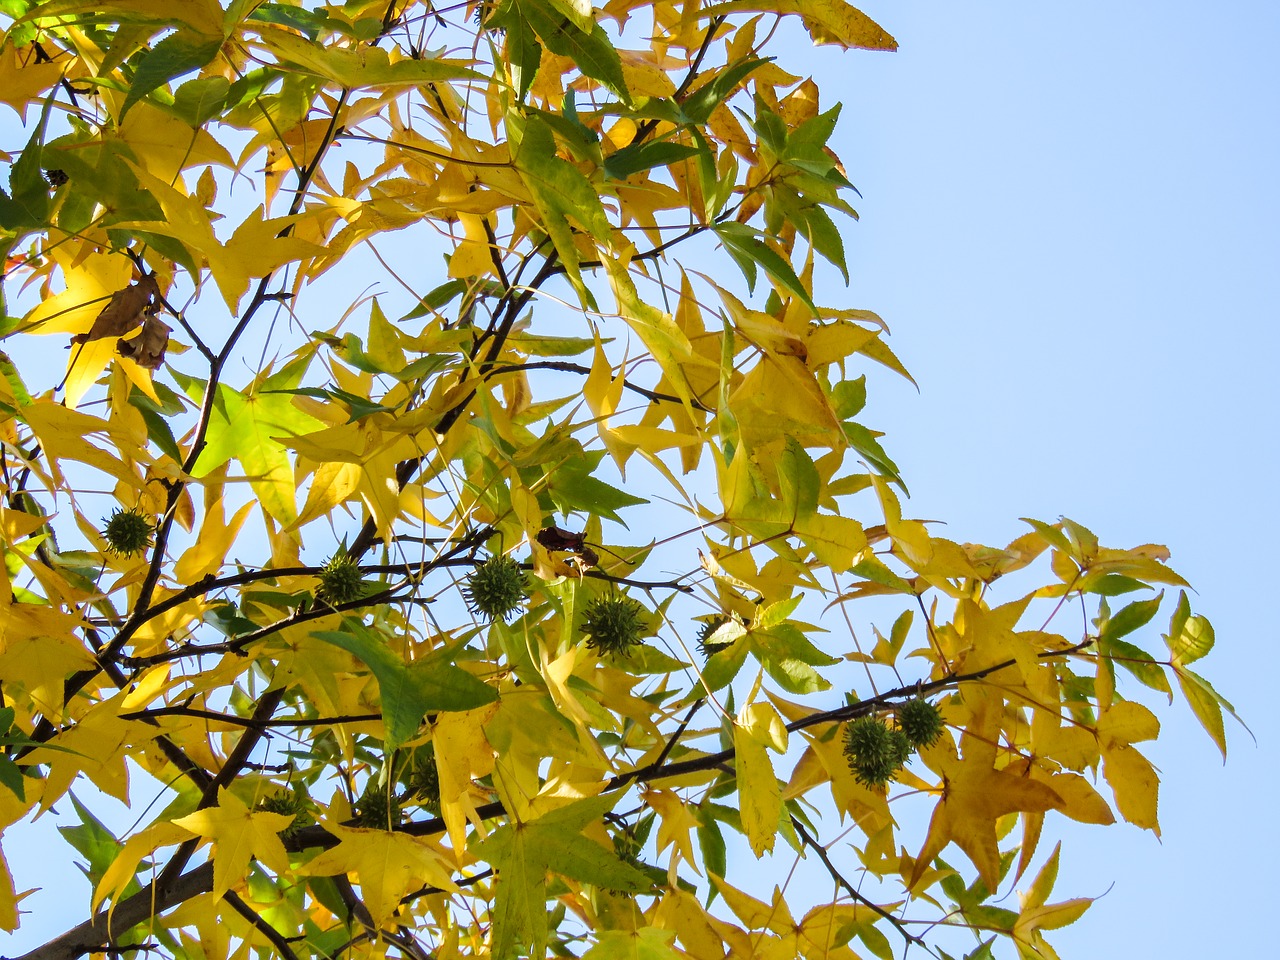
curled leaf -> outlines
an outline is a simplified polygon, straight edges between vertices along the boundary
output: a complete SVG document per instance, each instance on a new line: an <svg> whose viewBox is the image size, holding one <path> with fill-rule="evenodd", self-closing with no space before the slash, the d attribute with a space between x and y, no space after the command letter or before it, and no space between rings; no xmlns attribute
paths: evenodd
<svg viewBox="0 0 1280 960"><path fill-rule="evenodd" d="M153 298L159 298L159 290L154 275L145 275L124 289L113 294L109 302L98 315L87 333L74 335L71 343L82 344L113 336L121 337L131 332L146 320Z"/></svg>
<svg viewBox="0 0 1280 960"><path fill-rule="evenodd" d="M156 316L154 306L145 309L141 332L132 339L120 339L117 344L117 350L120 356L133 360L140 365L153 370L158 368L164 361L171 328Z"/></svg>

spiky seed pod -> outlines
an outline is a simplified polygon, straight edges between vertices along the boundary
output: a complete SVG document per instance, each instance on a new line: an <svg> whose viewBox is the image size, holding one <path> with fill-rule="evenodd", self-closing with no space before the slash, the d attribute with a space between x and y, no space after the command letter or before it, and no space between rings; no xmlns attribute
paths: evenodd
<svg viewBox="0 0 1280 960"><path fill-rule="evenodd" d="M319 572L320 585L316 592L316 598L332 606L353 601L359 598L363 591L363 577L356 562L343 549L331 557Z"/></svg>
<svg viewBox="0 0 1280 960"><path fill-rule="evenodd" d="M719 616L702 624L697 637L697 644L704 657L708 658L714 654L731 646L734 640L716 642L713 638L717 631L726 624L730 622L730 618L726 616Z"/></svg>
<svg viewBox="0 0 1280 960"><path fill-rule="evenodd" d="M631 829L625 829L616 831L612 836L612 842L615 852L620 859L629 863L636 863L642 846Z"/></svg>
<svg viewBox="0 0 1280 960"><path fill-rule="evenodd" d="M438 769L436 764L433 750L428 749L419 752L415 759L407 787L410 796L423 807L437 817L440 813L440 785Z"/></svg>
<svg viewBox="0 0 1280 960"><path fill-rule="evenodd" d="M940 712L936 706L923 698L916 698L900 706L897 711L897 725L915 750L928 748L939 739L944 727L944 722Z"/></svg>
<svg viewBox="0 0 1280 960"><path fill-rule="evenodd" d="M292 837L300 830L315 823L309 808L309 798L305 792L283 791L262 797L255 808L260 811L290 815L294 817L293 821L280 832L280 836L286 839Z"/></svg>
<svg viewBox="0 0 1280 960"><path fill-rule="evenodd" d="M366 791L355 804L354 814L359 826L372 829L391 830L400 824L403 817L400 798L384 789L374 788Z"/></svg>
<svg viewBox="0 0 1280 960"><path fill-rule="evenodd" d="M911 745L905 734L888 726L883 719L872 715L853 720L847 725L844 751L850 767L857 780L871 787L882 787L892 780L911 755Z"/></svg>
<svg viewBox="0 0 1280 960"><path fill-rule="evenodd" d="M527 579L518 562L509 556L496 556L488 559L475 569L468 577L462 593L472 613L491 622L500 619L506 621L515 614L526 595Z"/></svg>
<svg viewBox="0 0 1280 960"><path fill-rule="evenodd" d="M643 609L639 603L626 597L597 598L586 610L582 631L588 637L587 646L598 654L624 655L633 647L642 643L642 638L646 625Z"/></svg>
<svg viewBox="0 0 1280 960"><path fill-rule="evenodd" d="M143 551L151 545L151 538L155 528L149 519L140 509L135 508L127 510L115 510L110 517L104 521L103 534L112 553L129 556Z"/></svg>

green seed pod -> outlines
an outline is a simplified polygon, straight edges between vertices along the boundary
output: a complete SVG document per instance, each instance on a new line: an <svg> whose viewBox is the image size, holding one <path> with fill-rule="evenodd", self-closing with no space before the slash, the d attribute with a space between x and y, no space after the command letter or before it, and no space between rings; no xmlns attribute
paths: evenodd
<svg viewBox="0 0 1280 960"><path fill-rule="evenodd" d="M417 752L407 786L408 794L415 801L435 816L440 816L440 785L438 769L435 761L434 750L430 746Z"/></svg>
<svg viewBox="0 0 1280 960"><path fill-rule="evenodd" d="M319 572L320 585L316 592L317 599L333 606L353 601L363 595L363 577L356 562L343 549L332 556Z"/></svg>
<svg viewBox="0 0 1280 960"><path fill-rule="evenodd" d="M850 768L857 780L871 787L882 787L892 780L911 755L911 745L905 734L899 730L891 728L879 717L867 716L852 721L847 725L844 751L848 760Z"/></svg>
<svg viewBox="0 0 1280 960"><path fill-rule="evenodd" d="M315 823L309 808L310 802L308 795L303 791L283 791L263 797L255 807L260 811L290 815L294 817L293 821L280 832L280 836L286 839L292 837L300 830Z"/></svg>
<svg viewBox="0 0 1280 960"><path fill-rule="evenodd" d="M582 631L588 637L587 646L598 654L625 655L631 647L641 644L646 622L643 609L639 603L626 597L613 597L597 599L586 610Z"/></svg>
<svg viewBox="0 0 1280 960"><path fill-rule="evenodd" d="M701 624L697 639L697 644L704 657L708 658L714 654L731 646L734 640L718 641L714 639L715 634L725 625L731 622L730 618L726 616L718 616Z"/></svg>
<svg viewBox="0 0 1280 960"><path fill-rule="evenodd" d="M488 559L474 570L468 577L462 593L472 614L492 622L498 619L507 621L516 613L526 594L527 581L524 573L517 561L507 556L496 556Z"/></svg>
<svg viewBox="0 0 1280 960"><path fill-rule="evenodd" d="M391 830L400 824L403 816L400 798L393 793L389 793L385 788L380 789L371 785L356 803L354 810L355 818L359 826L374 829Z"/></svg>
<svg viewBox="0 0 1280 960"><path fill-rule="evenodd" d="M944 721L937 707L923 698L917 698L897 707L897 725L915 750L928 748L940 738L944 727Z"/></svg>
<svg viewBox="0 0 1280 960"><path fill-rule="evenodd" d="M103 534L111 551L116 554L128 556L141 552L151 545L151 538L155 528L145 514L140 509L135 508L128 510L115 510L109 519L105 520Z"/></svg>

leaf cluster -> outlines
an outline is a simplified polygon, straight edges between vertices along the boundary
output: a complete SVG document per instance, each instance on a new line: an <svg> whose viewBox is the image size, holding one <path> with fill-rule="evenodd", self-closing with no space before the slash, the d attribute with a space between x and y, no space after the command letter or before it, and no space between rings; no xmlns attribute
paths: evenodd
<svg viewBox="0 0 1280 960"><path fill-rule="evenodd" d="M834 134L841 110L775 43L777 21L793 18L818 45L888 52L897 42L846 0L737 0L708 4L524 0L455 4L0 0L0 99L21 127L0 177L0 551L0 826L11 840L31 818L56 809L89 882L82 917L31 957L143 951L176 958L450 956L849 957L925 943L940 922L1003 936L1021 956L1055 956L1042 935L1084 913L1087 898L1049 903L1060 853L1037 857L1060 818L1157 830L1158 773L1136 746L1159 736L1160 720L1131 694L1181 695L1224 754L1227 703L1193 667L1216 643L1162 546L1107 547L1082 523L1033 521L1012 544L956 543L909 513L891 442L868 423L866 371L874 364L909 379L876 313L823 302L824 281L848 275L842 231L856 214ZM0 862L0 929L25 923L21 863L11 842ZM746 856L823 882L756 889ZM1041 863L1018 912L988 902ZM1172 607L1159 653L1144 636L1164 606ZM932 805L927 824L899 814L907 794ZM107 797L141 812L132 826L112 823ZM890 624L866 645L854 623ZM827 903L805 900L804 888L837 891Z"/></svg>

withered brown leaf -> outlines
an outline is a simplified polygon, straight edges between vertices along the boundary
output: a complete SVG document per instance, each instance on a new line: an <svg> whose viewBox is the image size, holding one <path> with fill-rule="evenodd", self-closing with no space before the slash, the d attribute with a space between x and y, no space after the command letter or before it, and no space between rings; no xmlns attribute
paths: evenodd
<svg viewBox="0 0 1280 960"><path fill-rule="evenodd" d="M91 328L87 333L74 335L71 343L81 344L112 336L119 337L132 331L147 318L147 309L152 303L153 298L159 298L159 290L154 274L144 276L127 287L113 294L110 301L97 316Z"/></svg>
<svg viewBox="0 0 1280 960"><path fill-rule="evenodd" d="M140 365L152 369L157 369L164 361L171 328L158 318L153 308L146 311L142 329L138 336L128 340L122 339L117 342L117 350L120 356L131 359Z"/></svg>

